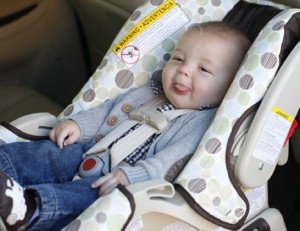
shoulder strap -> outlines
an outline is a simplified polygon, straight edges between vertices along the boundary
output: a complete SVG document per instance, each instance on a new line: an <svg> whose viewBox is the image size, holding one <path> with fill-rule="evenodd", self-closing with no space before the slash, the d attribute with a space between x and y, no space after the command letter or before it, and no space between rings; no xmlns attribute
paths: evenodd
<svg viewBox="0 0 300 231"><path fill-rule="evenodd" d="M168 125L171 120L193 110L188 109L184 110L173 110L162 113L156 110L158 107L167 102L166 98L159 96L155 96L146 103L141 107L134 110L129 114L129 117L100 141L87 151L85 155L93 154L105 151L109 146L113 142L136 124L140 124L142 125L121 139L115 144L111 148L110 152L111 158L111 167L115 166L119 163L137 148L145 142L148 138L154 134L163 132Z"/></svg>

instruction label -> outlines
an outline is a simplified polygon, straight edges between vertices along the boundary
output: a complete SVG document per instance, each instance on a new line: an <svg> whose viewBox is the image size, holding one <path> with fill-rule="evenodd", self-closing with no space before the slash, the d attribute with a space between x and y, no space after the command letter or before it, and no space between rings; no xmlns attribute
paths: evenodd
<svg viewBox="0 0 300 231"><path fill-rule="evenodd" d="M253 156L267 163L272 164L276 161L281 150L284 144L285 140L287 136L293 120L293 118L287 114L276 107L273 107L268 117L257 144L254 150Z"/></svg>
<svg viewBox="0 0 300 231"><path fill-rule="evenodd" d="M145 17L137 24L115 45L113 49L114 53L120 58L125 65L129 68L138 62L141 58L147 54L154 48L190 20L188 18L185 14L176 4L173 0L167 0L157 8Z"/></svg>

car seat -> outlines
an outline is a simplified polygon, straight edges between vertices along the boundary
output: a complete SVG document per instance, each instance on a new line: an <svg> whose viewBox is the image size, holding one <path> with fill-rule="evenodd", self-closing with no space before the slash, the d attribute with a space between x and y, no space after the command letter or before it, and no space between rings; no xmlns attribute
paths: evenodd
<svg viewBox="0 0 300 231"><path fill-rule="evenodd" d="M191 23L215 20L223 20L236 24L244 29L253 40L253 44L249 50L240 68L213 121L192 158L172 183L164 180L155 180L131 185L125 188L120 186L107 196L101 197L68 226L63 230L220 230L287 230L280 211L268 207L268 192L267 183L277 164L284 164L287 159L288 150L285 144L300 104L293 100L297 92L296 71L299 60L299 9L267 1L229 1L149 0L135 11L123 27L106 55L93 75L67 108L56 118L48 114L24 116L12 124L25 132L34 127L37 135L46 135L49 127L72 114L95 106L131 88L147 84L150 78L159 80L162 68L168 59L180 35ZM17 140L26 140L26 136L15 136L8 124L0 130L2 142L13 142ZM40 130L40 124L29 121L28 117L42 118L45 123ZM132 54L126 58L123 54Z"/></svg>

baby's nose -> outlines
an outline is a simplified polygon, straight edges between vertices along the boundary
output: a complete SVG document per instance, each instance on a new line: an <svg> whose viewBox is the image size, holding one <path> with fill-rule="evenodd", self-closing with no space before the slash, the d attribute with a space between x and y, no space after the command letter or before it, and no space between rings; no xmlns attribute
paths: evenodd
<svg viewBox="0 0 300 231"><path fill-rule="evenodd" d="M188 77L190 76L190 71L191 73L189 66L187 65L182 65L178 67L177 72L178 74Z"/></svg>

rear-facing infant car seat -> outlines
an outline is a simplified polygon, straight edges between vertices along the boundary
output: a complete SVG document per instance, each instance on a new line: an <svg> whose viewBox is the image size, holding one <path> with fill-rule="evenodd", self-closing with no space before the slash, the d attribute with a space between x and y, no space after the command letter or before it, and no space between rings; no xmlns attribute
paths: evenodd
<svg viewBox="0 0 300 231"><path fill-rule="evenodd" d="M161 71L181 34L191 23L218 20L224 20L238 25L249 34L253 42L236 76L213 121L192 158L172 183L162 180L155 180L131 185L126 188L120 186L107 196L101 197L63 230L224 230L287 230L280 211L268 207L267 183L278 163L283 164L287 157L287 146L283 148L299 106L298 102L291 102L297 92L296 69L300 61L296 55L299 50L299 9L293 8L267 1L237 1L149 0L135 11L123 27L106 55L93 75L72 102L59 116L58 120L66 118L73 113L93 107L133 87L137 87L148 83L150 78L159 80ZM3 142L12 142L14 135L8 130L3 128L0 132ZM53 123L57 120L50 116Z"/></svg>

